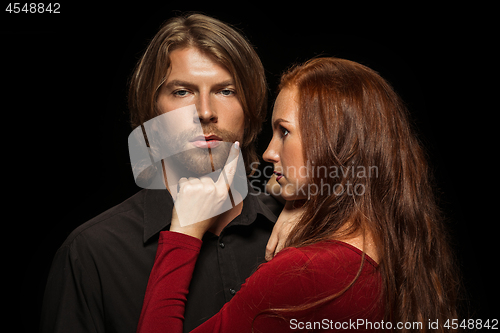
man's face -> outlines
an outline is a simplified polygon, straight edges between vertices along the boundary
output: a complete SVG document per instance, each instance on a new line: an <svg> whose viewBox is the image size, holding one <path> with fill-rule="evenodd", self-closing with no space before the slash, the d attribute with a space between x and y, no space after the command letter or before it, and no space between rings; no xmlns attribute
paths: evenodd
<svg viewBox="0 0 500 333"><path fill-rule="evenodd" d="M168 143L177 150L185 152L174 156L180 163L191 172L199 175L206 174L223 167L228 155L231 144L221 144L221 141L229 142L242 141L245 123L243 109L236 94L235 83L232 76L227 69L196 48L190 47L175 50L170 53L171 64L166 80L159 91L157 99L157 107L162 114L190 105L196 105L197 115L191 120L185 121L181 124L171 124L172 128L176 132L175 139ZM204 135L199 136L199 125L201 125Z"/></svg>

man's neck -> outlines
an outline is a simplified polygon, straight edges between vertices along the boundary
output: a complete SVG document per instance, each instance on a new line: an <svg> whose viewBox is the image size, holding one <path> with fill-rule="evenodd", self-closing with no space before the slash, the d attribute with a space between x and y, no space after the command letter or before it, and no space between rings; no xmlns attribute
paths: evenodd
<svg viewBox="0 0 500 333"><path fill-rule="evenodd" d="M241 201L241 202L229 210L219 215L217 220L212 227L208 231L218 236L219 236L223 229L235 218L241 214L242 209L243 205L243 201Z"/></svg>

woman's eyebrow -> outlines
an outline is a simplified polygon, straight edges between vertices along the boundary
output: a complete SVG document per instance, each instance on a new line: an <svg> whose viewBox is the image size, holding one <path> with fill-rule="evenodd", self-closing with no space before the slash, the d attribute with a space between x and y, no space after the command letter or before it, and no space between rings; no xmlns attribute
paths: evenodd
<svg viewBox="0 0 500 333"><path fill-rule="evenodd" d="M281 118L277 118L279 119L274 120L273 124L273 128L275 128L282 122L283 122L289 123L289 121L285 119Z"/></svg>

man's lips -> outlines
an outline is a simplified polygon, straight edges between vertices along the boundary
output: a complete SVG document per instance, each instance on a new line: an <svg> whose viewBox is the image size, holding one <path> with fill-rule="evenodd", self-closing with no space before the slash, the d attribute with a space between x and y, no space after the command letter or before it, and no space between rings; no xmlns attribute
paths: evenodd
<svg viewBox="0 0 500 333"><path fill-rule="evenodd" d="M200 148L215 148L222 142L222 138L219 137L215 135L210 135L206 136L198 136L190 140L195 147Z"/></svg>
<svg viewBox="0 0 500 333"><path fill-rule="evenodd" d="M283 176L281 173L274 171L273 172L276 176L276 181L279 181Z"/></svg>

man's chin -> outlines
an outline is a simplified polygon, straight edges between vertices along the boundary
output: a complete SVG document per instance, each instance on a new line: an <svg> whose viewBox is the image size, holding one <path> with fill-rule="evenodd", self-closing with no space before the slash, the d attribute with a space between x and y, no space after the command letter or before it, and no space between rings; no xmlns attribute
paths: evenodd
<svg viewBox="0 0 500 333"><path fill-rule="evenodd" d="M178 154L174 155L172 160L176 165L177 169L181 171L184 170L192 176L199 177L223 168L227 159L231 145L226 145L224 144L212 149L206 149L198 148L190 149Z"/></svg>
<svg viewBox="0 0 500 333"><path fill-rule="evenodd" d="M212 172L212 168L210 160L210 156L207 149L200 149L196 148L174 155L174 162L176 165L176 169L179 170L179 175L182 177L186 177L191 176L198 177L208 173Z"/></svg>

